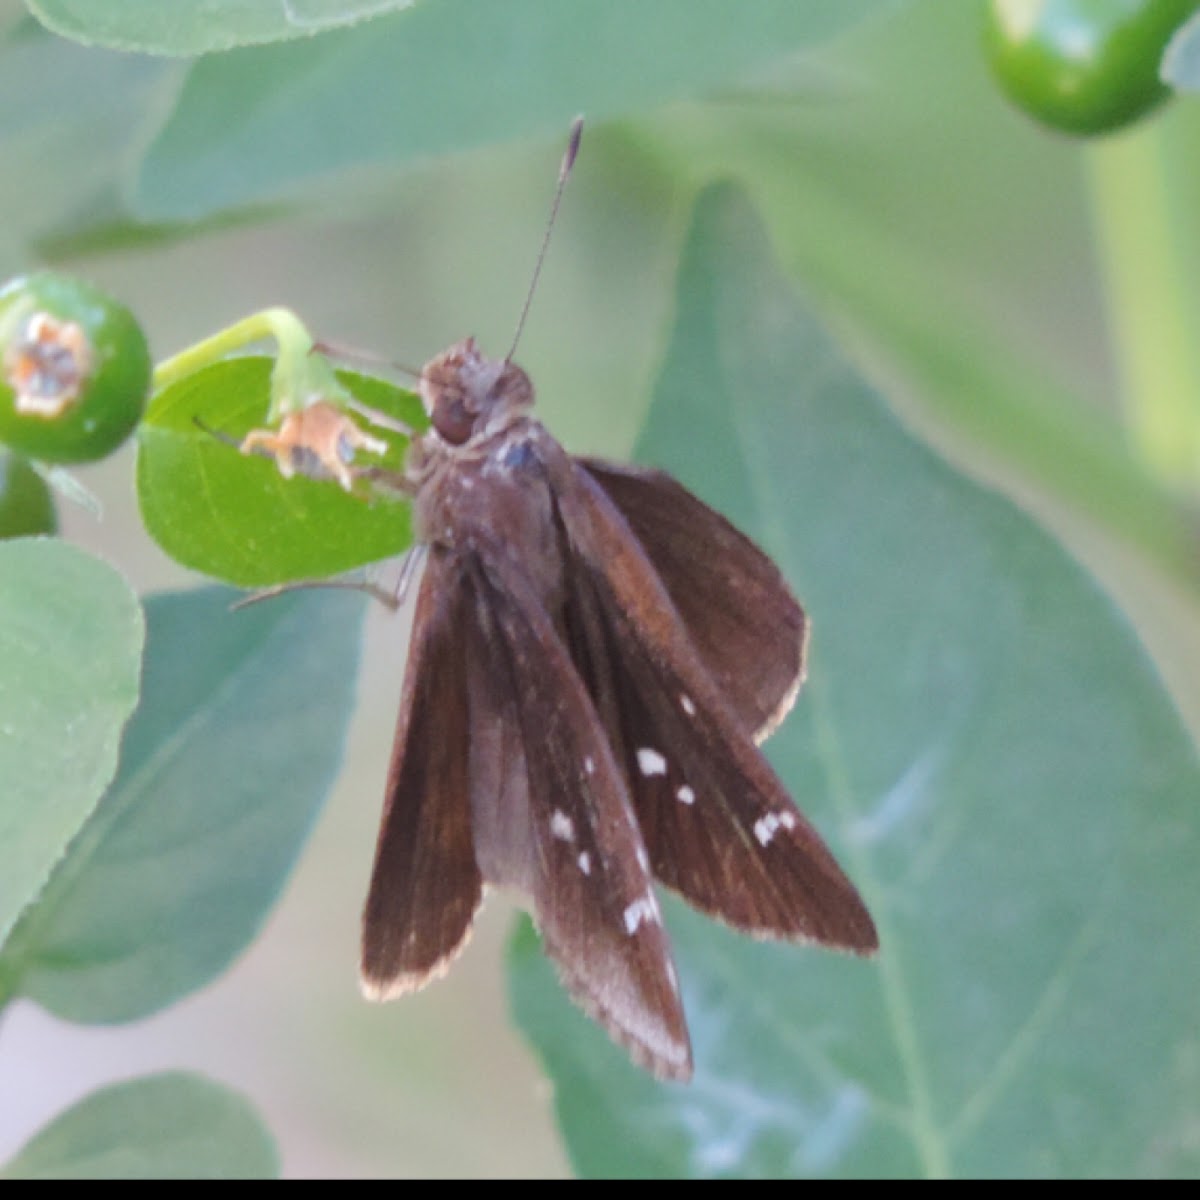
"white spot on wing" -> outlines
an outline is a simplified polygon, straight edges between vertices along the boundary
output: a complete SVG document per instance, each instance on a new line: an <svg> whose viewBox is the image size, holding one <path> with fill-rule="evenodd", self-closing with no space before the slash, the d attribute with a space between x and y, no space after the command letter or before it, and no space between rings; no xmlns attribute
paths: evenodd
<svg viewBox="0 0 1200 1200"><path fill-rule="evenodd" d="M584 758L584 767L585 773L589 776L593 775L595 771L595 764L594 760L590 755Z"/></svg>
<svg viewBox="0 0 1200 1200"><path fill-rule="evenodd" d="M636 858L639 865L643 871L647 870L649 866L648 858L645 850L643 846L639 845L636 850Z"/></svg>
<svg viewBox="0 0 1200 1200"><path fill-rule="evenodd" d="M685 784L677 790L676 795L679 802L685 805L692 805L695 801L695 792L691 787Z"/></svg>
<svg viewBox="0 0 1200 1200"><path fill-rule="evenodd" d="M637 750L637 757L640 771L645 777L660 776L665 776L667 772L667 762L661 753L651 748L644 747Z"/></svg>
<svg viewBox="0 0 1200 1200"><path fill-rule="evenodd" d="M575 831L573 821L565 812L556 809L552 815L550 823L551 834L557 839L570 842L574 840Z"/></svg>
<svg viewBox="0 0 1200 1200"><path fill-rule="evenodd" d="M625 926L628 935L634 935L643 922L658 923L658 912L656 902L652 894L648 893L627 906L623 914Z"/></svg>
<svg viewBox="0 0 1200 1200"><path fill-rule="evenodd" d="M686 694L681 694L680 699L681 705L686 714L690 716L694 716L696 712L696 707L691 697Z"/></svg>
<svg viewBox="0 0 1200 1200"><path fill-rule="evenodd" d="M590 855L586 850L579 854L577 862L580 870L585 876L591 874L591 862Z"/></svg>
<svg viewBox="0 0 1200 1200"><path fill-rule="evenodd" d="M796 816L788 810L782 810L778 812L770 813L756 821L754 825L754 832L757 839L764 847L770 843L779 828L793 829L796 824Z"/></svg>

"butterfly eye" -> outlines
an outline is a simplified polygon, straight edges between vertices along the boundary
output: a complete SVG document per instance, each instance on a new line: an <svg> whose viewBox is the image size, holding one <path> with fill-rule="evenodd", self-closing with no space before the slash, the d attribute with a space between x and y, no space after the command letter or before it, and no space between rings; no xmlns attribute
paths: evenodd
<svg viewBox="0 0 1200 1200"><path fill-rule="evenodd" d="M452 445L461 445L469 439L474 429L476 415L467 408L462 393L454 394L443 392L438 397L431 416L433 425L443 440Z"/></svg>

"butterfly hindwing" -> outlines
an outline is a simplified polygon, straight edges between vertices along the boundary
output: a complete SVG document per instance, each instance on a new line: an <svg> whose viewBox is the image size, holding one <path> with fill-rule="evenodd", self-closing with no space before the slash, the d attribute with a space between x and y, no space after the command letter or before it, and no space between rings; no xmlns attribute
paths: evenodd
<svg viewBox="0 0 1200 1200"><path fill-rule="evenodd" d="M562 484L555 494L573 553L570 602L573 651L623 764L655 876L703 911L757 936L805 939L863 952L876 948L876 932L864 904L812 826L798 810L750 736L741 713L732 707L699 652L648 556L625 534L622 516L588 472L577 471L578 487Z"/></svg>
<svg viewBox="0 0 1200 1200"><path fill-rule="evenodd" d="M587 458L574 460L601 488L619 511L655 568L705 665L742 723L760 741L771 733L790 708L803 679L807 629L806 615L777 567L766 554L722 516L662 471Z"/></svg>

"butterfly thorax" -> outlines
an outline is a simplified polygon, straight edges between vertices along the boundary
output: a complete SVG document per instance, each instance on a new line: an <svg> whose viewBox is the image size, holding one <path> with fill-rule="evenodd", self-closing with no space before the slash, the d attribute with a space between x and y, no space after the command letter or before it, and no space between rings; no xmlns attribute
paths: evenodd
<svg viewBox="0 0 1200 1200"><path fill-rule="evenodd" d="M506 360L486 359L468 338L432 360L422 371L420 392L433 427L413 448L406 470L417 487L414 510L418 540L450 552L468 550L481 539L499 543L525 566L543 601L552 606L562 589L562 545L553 503L552 479L570 467L566 454L541 424L529 414L535 396L525 371Z"/></svg>

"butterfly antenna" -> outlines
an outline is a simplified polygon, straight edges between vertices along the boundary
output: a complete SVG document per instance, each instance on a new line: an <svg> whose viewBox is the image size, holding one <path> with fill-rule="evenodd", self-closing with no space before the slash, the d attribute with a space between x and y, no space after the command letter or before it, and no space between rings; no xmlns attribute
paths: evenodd
<svg viewBox="0 0 1200 1200"><path fill-rule="evenodd" d="M583 117L579 116L573 121L560 169L552 206L530 284L509 351L505 358L505 363L510 362L515 352L527 318L546 255L564 191L579 150L583 128Z"/></svg>
<svg viewBox="0 0 1200 1200"><path fill-rule="evenodd" d="M382 367L404 374L419 380L422 375L420 371L380 354L334 341L321 340L314 342L311 352L316 353L345 362L356 362L362 365Z"/></svg>

